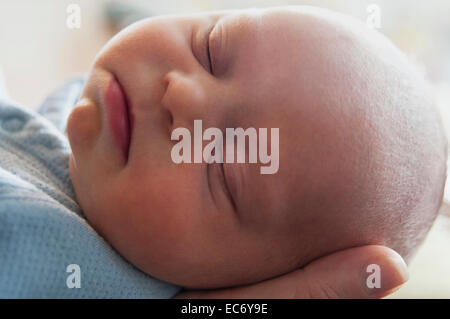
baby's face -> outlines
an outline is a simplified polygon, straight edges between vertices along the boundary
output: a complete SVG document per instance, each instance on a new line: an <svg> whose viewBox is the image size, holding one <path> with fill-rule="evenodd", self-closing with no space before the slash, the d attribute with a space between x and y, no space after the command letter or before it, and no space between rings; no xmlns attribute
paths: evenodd
<svg viewBox="0 0 450 319"><path fill-rule="evenodd" d="M342 112L342 119L331 118L323 107L327 94L324 88L337 91L333 63L324 66L329 49L335 47L335 42L346 40L325 33L312 14L279 9L217 12L207 14L154 18L134 24L113 38L98 55L90 72L82 97L70 116L67 129L72 151L70 171L79 203L94 228L126 258L140 269L158 278L189 287L217 287L254 282L287 272L316 256L322 237L321 225L341 227L332 220L318 221L317 215L308 212L326 208L321 200L314 197L318 190L326 192L328 187L344 176L351 186L355 163L342 156L366 137L360 133L357 144L351 128L358 125L358 114ZM175 164L171 158L171 150L176 141L171 140L171 131L179 126L192 131L195 119L202 119L203 127L230 128L279 128L279 171L274 175L261 175L259 164L224 163L222 171L220 164L190 163ZM130 134L118 134L108 120L107 106L110 93L120 100L120 93L114 92L115 78L127 98L129 120L115 122ZM305 199L310 196L316 207L297 205L299 194ZM344 188L330 195L338 200L354 190ZM345 78L339 85L346 87ZM332 169L338 165L339 173Z"/></svg>

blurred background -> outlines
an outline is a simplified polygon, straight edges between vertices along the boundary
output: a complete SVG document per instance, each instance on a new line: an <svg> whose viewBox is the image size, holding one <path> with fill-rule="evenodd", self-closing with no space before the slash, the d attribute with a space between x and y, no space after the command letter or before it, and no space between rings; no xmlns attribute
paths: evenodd
<svg viewBox="0 0 450 319"><path fill-rule="evenodd" d="M340 0L209 0L146 0L115 1L111 0L0 0L0 88L3 81L10 98L29 108L35 108L54 89L70 78L85 73L99 50L122 26L142 17L166 14L185 13L222 9L231 9L288 5L310 5L324 7L350 15L369 23L390 38L419 65L432 84L447 132L450 132L450 0L411 1L401 0L390 1ZM444 205L442 211L426 241L411 264L409 282L390 298L450 298L450 210ZM67 27L68 16L74 12L70 4L76 4L80 11L80 28ZM446 187L446 200L450 200L450 187Z"/></svg>

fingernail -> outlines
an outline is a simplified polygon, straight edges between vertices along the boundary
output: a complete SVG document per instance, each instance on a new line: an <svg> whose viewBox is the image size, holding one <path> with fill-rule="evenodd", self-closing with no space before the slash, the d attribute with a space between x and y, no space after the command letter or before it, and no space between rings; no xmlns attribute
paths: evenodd
<svg viewBox="0 0 450 319"><path fill-rule="evenodd" d="M402 257L398 253L393 253L390 255L381 257L372 264L368 264L366 268L366 287L367 291L370 296L382 297L387 295L398 289L402 285L409 279L409 274L407 266Z"/></svg>

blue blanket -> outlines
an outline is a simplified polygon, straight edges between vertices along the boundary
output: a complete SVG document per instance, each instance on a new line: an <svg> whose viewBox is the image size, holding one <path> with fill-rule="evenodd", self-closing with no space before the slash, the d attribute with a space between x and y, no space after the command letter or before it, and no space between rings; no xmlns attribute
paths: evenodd
<svg viewBox="0 0 450 319"><path fill-rule="evenodd" d="M25 109L10 102L0 100L0 298L171 298L178 292L179 288L146 275L125 260L90 227L76 201L68 170L68 160L70 151L67 139L63 134L67 117L78 97L83 83L83 79L77 79L70 82L50 96L40 108L39 114Z"/></svg>

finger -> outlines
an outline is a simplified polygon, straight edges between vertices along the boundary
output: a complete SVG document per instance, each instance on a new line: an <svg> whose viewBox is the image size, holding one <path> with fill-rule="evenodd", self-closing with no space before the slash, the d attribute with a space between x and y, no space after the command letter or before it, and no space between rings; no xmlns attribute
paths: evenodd
<svg viewBox="0 0 450 319"><path fill-rule="evenodd" d="M395 251L383 246L370 245L345 250L320 258L303 268L282 276L255 284L241 287L208 291L189 291L181 293L177 298L381 298L393 292L408 279L408 273L406 265L401 257ZM373 272L368 272L368 265L377 265L379 269L379 287L374 286L372 282L368 283L369 276L375 276Z"/></svg>
<svg viewBox="0 0 450 319"><path fill-rule="evenodd" d="M294 296L296 298L308 297L313 298L382 298L392 293L408 280L408 269L402 257L393 250L383 246L372 245L368 246L357 247L338 252L315 261L305 267L301 276L308 284L297 286Z"/></svg>

